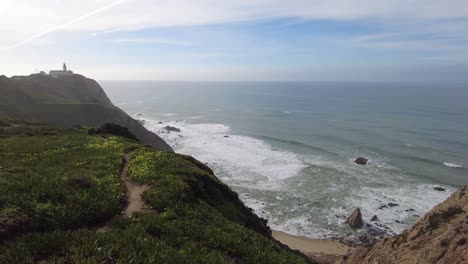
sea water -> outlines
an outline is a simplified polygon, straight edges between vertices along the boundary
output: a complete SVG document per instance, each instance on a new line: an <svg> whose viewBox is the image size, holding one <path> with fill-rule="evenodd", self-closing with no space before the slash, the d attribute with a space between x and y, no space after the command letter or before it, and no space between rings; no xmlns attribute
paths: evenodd
<svg viewBox="0 0 468 264"><path fill-rule="evenodd" d="M361 208L364 221L370 223L371 216L376 215L388 234L400 233L436 204L447 198L456 188L468 182L468 86L464 84L437 84L294 82L185 82L103 81L102 86L115 104L136 118L144 121L145 126L166 140L176 152L191 155L210 166L219 178L240 194L240 198L260 216L267 219L272 228L309 237L353 237L357 233L344 224L344 218L357 207ZM358 157L367 157L370 163L365 166L356 164L352 161ZM163 128L168 125L179 128L181 132L168 132ZM435 186L444 187L445 191L434 191ZM397 203L395 207L385 206L389 203Z"/></svg>

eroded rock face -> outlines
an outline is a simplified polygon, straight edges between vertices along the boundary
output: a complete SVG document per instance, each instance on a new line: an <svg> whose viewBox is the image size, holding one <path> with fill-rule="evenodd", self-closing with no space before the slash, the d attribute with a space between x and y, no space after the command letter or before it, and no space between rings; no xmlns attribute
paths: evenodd
<svg viewBox="0 0 468 264"><path fill-rule="evenodd" d="M379 241L373 247L362 247L355 250L344 260L337 262L344 264L387 263L440 263L468 263L468 185L466 185L441 204L437 205L430 211L417 223L411 228L396 236Z"/></svg>
<svg viewBox="0 0 468 264"><path fill-rule="evenodd" d="M358 207L346 220L346 222L350 227L355 228L361 228L363 225L363 221L360 209Z"/></svg>

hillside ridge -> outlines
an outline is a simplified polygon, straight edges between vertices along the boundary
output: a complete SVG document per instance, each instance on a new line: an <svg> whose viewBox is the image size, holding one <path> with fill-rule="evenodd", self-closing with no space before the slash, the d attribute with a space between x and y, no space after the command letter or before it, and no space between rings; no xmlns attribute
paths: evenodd
<svg viewBox="0 0 468 264"><path fill-rule="evenodd" d="M114 123L128 128L142 143L150 145L162 150L172 151L171 147L157 135L149 131L141 124L112 103L102 88L96 81L77 74L55 78L50 76L44 76L37 74L27 76L17 76L10 78L0 75L0 119L32 121L44 121L67 128L77 125L86 126L98 126L108 123Z"/></svg>

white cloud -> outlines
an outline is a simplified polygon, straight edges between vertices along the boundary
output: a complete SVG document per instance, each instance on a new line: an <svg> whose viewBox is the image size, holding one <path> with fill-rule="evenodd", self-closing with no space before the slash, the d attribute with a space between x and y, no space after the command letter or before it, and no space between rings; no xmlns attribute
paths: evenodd
<svg viewBox="0 0 468 264"><path fill-rule="evenodd" d="M37 0L3 0L0 4L0 32L18 31L30 34L38 34L51 29L89 31L134 30L152 27L184 26L270 18L291 17L303 19L327 19L336 20L359 19L376 19L390 23L390 19L397 21L410 20L454 19L468 16L467 0L398 0L386 1L364 0L226 0L123 0L83 0L77 1Z"/></svg>
<svg viewBox="0 0 468 264"><path fill-rule="evenodd" d="M129 43L158 44L174 45L179 46L189 46L193 45L189 42L180 41L176 40L165 39L155 38L120 38L111 40L112 42L119 43Z"/></svg>

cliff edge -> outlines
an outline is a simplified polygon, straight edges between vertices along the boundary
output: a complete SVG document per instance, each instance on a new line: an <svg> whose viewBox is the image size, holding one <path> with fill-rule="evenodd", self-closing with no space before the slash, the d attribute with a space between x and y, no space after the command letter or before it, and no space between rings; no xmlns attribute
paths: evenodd
<svg viewBox="0 0 468 264"><path fill-rule="evenodd" d="M454 193L446 200L432 209L419 221L410 229L394 237L385 239L368 248L365 247L356 249L344 260L337 262L344 264L383 263L451 263L468 263L468 185L466 185L458 191Z"/></svg>
<svg viewBox="0 0 468 264"><path fill-rule="evenodd" d="M157 135L149 131L138 122L119 108L113 105L101 87L96 81L77 74L55 78L50 76L45 76L35 74L28 76L18 76L10 78L0 75L0 119L5 119L31 121L45 121L63 127L71 127L76 125L87 126L98 126L108 123L114 123L126 127L143 143L157 148L161 150L172 151L171 147Z"/></svg>

